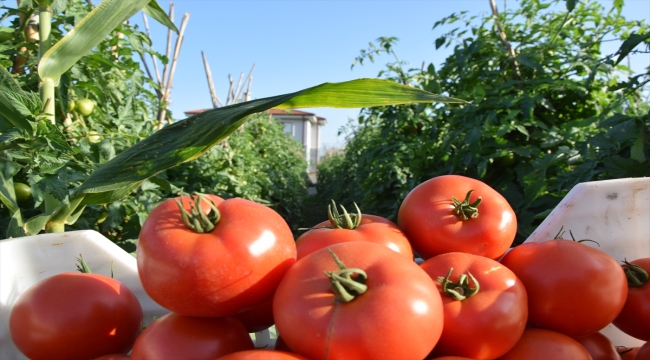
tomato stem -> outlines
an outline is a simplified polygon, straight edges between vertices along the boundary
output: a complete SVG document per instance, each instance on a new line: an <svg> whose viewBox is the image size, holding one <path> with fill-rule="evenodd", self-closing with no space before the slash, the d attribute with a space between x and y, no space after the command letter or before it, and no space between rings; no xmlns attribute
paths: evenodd
<svg viewBox="0 0 650 360"><path fill-rule="evenodd" d="M626 276L628 282L628 286L638 288L643 286L650 281L650 276L647 271L646 271L638 265L627 262L625 259L622 266Z"/></svg>
<svg viewBox="0 0 650 360"><path fill-rule="evenodd" d="M190 206L190 213L186 210L182 203L183 194L180 195L180 202L178 199L174 199L179 208L183 222L191 230L198 233L206 233L213 230L220 219L220 214L214 202L204 194L198 193L194 193L190 198L189 202ZM206 201L209 205L211 209L207 214L200 210L200 201ZM198 198L198 204L195 199Z"/></svg>
<svg viewBox="0 0 650 360"><path fill-rule="evenodd" d="M344 206L340 205L340 206L344 214L340 214L337 209L337 206L334 200L331 200L332 204L328 206L328 217L331 224L333 228L342 229L340 228L353 230L358 227L361 223L362 215L360 210L356 203L353 203L355 208L357 212L356 214L349 214Z"/></svg>
<svg viewBox="0 0 650 360"><path fill-rule="evenodd" d="M367 291L367 285L365 285L367 278L367 274L363 270L356 268L346 268L344 264L332 250L328 248L328 250L333 257L339 269L338 271L329 272L325 271L325 275L330 279L331 289L334 293L338 301L349 302Z"/></svg>
<svg viewBox="0 0 650 360"><path fill-rule="evenodd" d="M463 221L476 218L479 216L478 210L478 206L483 199L479 196L475 202L469 203L471 194L475 190L470 190L466 195L465 199L461 202L454 196L452 196L452 201L455 207L455 212Z"/></svg>
<svg viewBox="0 0 650 360"><path fill-rule="evenodd" d="M479 292L480 286L478 282L473 275L469 272L460 275L458 283L455 283L449 280L453 270L451 267L449 271L445 277L438 277L438 281L442 284L442 291L447 295L457 300L463 300L476 294ZM471 279L474 284L474 288L470 288L469 279Z"/></svg>

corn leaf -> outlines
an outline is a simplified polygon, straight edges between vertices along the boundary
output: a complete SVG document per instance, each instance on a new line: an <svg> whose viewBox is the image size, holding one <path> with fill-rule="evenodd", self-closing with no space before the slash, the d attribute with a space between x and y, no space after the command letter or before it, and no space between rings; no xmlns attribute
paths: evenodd
<svg viewBox="0 0 650 360"><path fill-rule="evenodd" d="M58 78L75 64L79 59L90 51L121 23L130 17L148 4L151 0L103 0L65 36L44 54L39 64L38 72L41 79L50 78L58 82Z"/></svg>
<svg viewBox="0 0 650 360"><path fill-rule="evenodd" d="M155 0L152 0L142 9L144 13L151 17L163 25L175 32L178 33L179 31L172 21L170 20L169 16L165 12Z"/></svg>

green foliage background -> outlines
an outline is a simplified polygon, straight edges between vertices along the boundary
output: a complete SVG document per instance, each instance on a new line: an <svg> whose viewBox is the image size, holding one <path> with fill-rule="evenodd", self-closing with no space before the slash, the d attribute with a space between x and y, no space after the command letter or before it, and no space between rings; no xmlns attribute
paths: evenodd
<svg viewBox="0 0 650 360"><path fill-rule="evenodd" d="M356 123L349 123L347 131L350 135L343 155L333 156L320 163L318 190L321 196L347 205L356 201L364 212L385 216L394 220L402 200L411 189L427 179L444 174L460 174L483 180L503 194L515 209L519 223L516 242L523 241L573 186L579 182L626 177L650 176L650 119L646 85L650 80L650 72L635 75L619 61L631 52L647 51L650 28L644 22L628 21L619 14L624 1L615 1L612 9L606 9L594 1L569 2L558 12L559 1L523 0L516 9L510 9L499 16L469 17L465 14L453 14L435 23L434 27L459 25L435 41L436 47L453 47L453 52L439 67L432 64L409 70L402 61L390 62L380 76L440 94L472 101L467 105L404 105L365 109ZM396 38L380 38L354 61L360 63L386 53L395 55ZM612 39L627 40L616 54L601 56L603 42ZM499 35L497 24L503 29L516 57L511 56Z"/></svg>
<svg viewBox="0 0 650 360"><path fill-rule="evenodd" d="M63 202L68 201L72 192L96 169L155 131L157 124L155 111L159 108L156 84L143 73L139 60L148 53L167 63L166 57L153 51L149 37L135 26L124 23L61 77L61 83L57 89L56 125L41 120L33 133L20 131L0 116L0 163L4 178L28 184L32 190L33 200L19 204L23 220L44 212L43 196L47 190ZM96 229L129 251L133 251L140 227L151 209L159 202L180 192L201 191L227 197L241 197L263 203L275 209L295 228L300 217L302 201L306 195L306 164L301 154L301 145L284 134L281 125L261 114L230 136L228 140L197 159L172 169L146 181L141 187L126 198L109 204L88 206L74 225L66 226L66 230ZM37 56L38 43L27 43L17 15L30 10L5 8L2 14L11 25L0 29L0 65L13 72L22 90L38 93ZM75 26L92 8L86 1L69 0L65 8L55 9L52 24L54 43ZM86 117L67 106L80 99L91 99L95 104L93 112ZM26 116L39 113L43 105L36 95L31 103L19 105L25 108ZM0 229L7 229L10 219L8 208L0 204ZM14 70L14 61L18 55L26 55L27 62ZM2 230L0 238L11 236Z"/></svg>

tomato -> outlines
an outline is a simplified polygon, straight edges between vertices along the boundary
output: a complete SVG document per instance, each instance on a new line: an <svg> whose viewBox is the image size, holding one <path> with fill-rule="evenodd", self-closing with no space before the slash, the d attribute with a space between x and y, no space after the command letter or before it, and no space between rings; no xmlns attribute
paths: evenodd
<svg viewBox="0 0 650 360"><path fill-rule="evenodd" d="M212 230L208 231L207 224L203 225L205 233L191 231L183 221L178 206L173 199L168 199L157 206L149 215L142 227L137 248L137 260L139 275L144 289L151 298L163 307L182 315L212 317L232 315L255 306L271 296L287 269L296 261L296 249L291 230L282 217L273 210L263 205L243 199L224 200L214 195L206 195L200 202L201 211L210 216L220 213L220 218ZM182 200L185 209L190 209L190 199L185 195ZM207 199L213 201L217 211L212 210Z"/></svg>
<svg viewBox="0 0 650 360"><path fill-rule="evenodd" d="M528 294L529 325L557 331L575 338L590 335L600 330L613 321L624 306L627 295L627 284L624 272L615 260L604 252L575 241L557 239L544 242L535 242L525 243L514 248L501 259L501 263L513 271L524 284Z"/></svg>
<svg viewBox="0 0 650 360"><path fill-rule="evenodd" d="M112 353L127 353L140 333L143 319L143 313L137 298L129 289L117 280L98 274L88 274L65 272L47 278L33 285L18 298L9 316L9 330L13 341L17 348L30 359L44 359L85 360Z"/></svg>
<svg viewBox="0 0 650 360"><path fill-rule="evenodd" d="M299 259L317 250L336 243L355 241L368 241L384 245L393 250L406 256L413 260L413 252L409 241L399 228L391 221L379 216L363 214L359 211L355 214L351 214L347 221L336 209L336 204L333 203L334 207L329 206L329 214L330 220L318 224L311 230L303 234L298 238L296 243L298 258Z"/></svg>
<svg viewBox="0 0 650 360"><path fill-rule="evenodd" d="M75 100L69 99L67 105L67 112L71 112L75 110L76 106Z"/></svg>
<svg viewBox="0 0 650 360"><path fill-rule="evenodd" d="M598 332L587 336L575 339L589 352L593 360L620 360L620 357L613 343L604 335Z"/></svg>
<svg viewBox="0 0 650 360"><path fill-rule="evenodd" d="M632 261L624 266L628 278L632 277L628 283L628 295L623 309L613 322L614 325L622 331L631 336L646 341L650 341L650 282L647 275L650 274L650 258L643 258Z"/></svg>
<svg viewBox="0 0 650 360"><path fill-rule="evenodd" d="M241 321L249 333L259 332L269 328L274 324L272 307L273 295L252 308L243 311L232 316Z"/></svg>
<svg viewBox="0 0 650 360"><path fill-rule="evenodd" d="M218 358L218 360L309 360L309 359L299 355L287 352L271 350L265 350L252 350L242 351L234 353L229 354L225 356Z"/></svg>
<svg viewBox="0 0 650 360"><path fill-rule="evenodd" d="M449 355L460 356L476 359L494 359L506 353L516 344L526 327L527 315L527 295L524 286L514 273L496 261L485 257L464 253L447 253L430 258L420 265L435 281L442 298L444 313L444 324L442 334L432 354L438 356ZM444 288L442 283L446 277L449 282Z"/></svg>
<svg viewBox="0 0 650 360"><path fill-rule="evenodd" d="M90 115L92 112L94 108L94 102L91 100L86 98L80 100L76 102L76 111L80 113L81 115L86 116Z"/></svg>
<svg viewBox="0 0 650 360"><path fill-rule="evenodd" d="M472 360L474 359L464 357L454 356L444 356L440 357L430 358L432 360ZM429 359L428 357L427 359Z"/></svg>
<svg viewBox="0 0 650 360"><path fill-rule="evenodd" d="M517 224L515 213L504 197L485 183L478 180L456 175L446 175L433 178L422 183L409 192L402 203L398 213L398 224L411 242L415 252L425 260L433 256L449 252L464 252L496 259L500 258L510 246L516 234Z"/></svg>
<svg viewBox="0 0 650 360"><path fill-rule="evenodd" d="M515 346L507 353L498 359L503 360L551 360L591 360L591 356L583 346L575 340L568 336L554 331L542 329L529 328L524 331L522 336Z"/></svg>
<svg viewBox="0 0 650 360"><path fill-rule="evenodd" d="M18 202L24 202L31 201L33 198L30 186L24 183L16 182L15 181L13 185L17 203Z"/></svg>
<svg viewBox="0 0 650 360"><path fill-rule="evenodd" d="M130 358L128 355L122 354L110 354L108 355L104 355L96 358L93 360L130 360Z"/></svg>
<svg viewBox="0 0 650 360"><path fill-rule="evenodd" d="M630 348L624 347L618 347L617 350L621 360L633 360L635 356L639 349L639 347Z"/></svg>
<svg viewBox="0 0 650 360"><path fill-rule="evenodd" d="M293 352L286 344L280 335L278 335L275 342L274 350L288 352Z"/></svg>
<svg viewBox="0 0 650 360"><path fill-rule="evenodd" d="M335 354L339 358L368 360L377 359L423 359L434 347L442 330L442 303L436 287L432 280L415 262L381 245L368 242L346 242L332 245L325 249L318 250L297 261L287 272L278 287L273 302L273 310L277 329L284 341L294 352L314 360L328 359Z"/></svg>
<svg viewBox="0 0 650 360"><path fill-rule="evenodd" d="M134 344L130 360L184 359L201 360L212 360L218 357L238 351L255 349L253 343L246 329L239 321L232 317L205 318L191 317L170 313L156 320L143 331Z"/></svg>
<svg viewBox="0 0 650 360"><path fill-rule="evenodd" d="M650 360L650 342L646 342L640 347L635 355L634 360Z"/></svg>

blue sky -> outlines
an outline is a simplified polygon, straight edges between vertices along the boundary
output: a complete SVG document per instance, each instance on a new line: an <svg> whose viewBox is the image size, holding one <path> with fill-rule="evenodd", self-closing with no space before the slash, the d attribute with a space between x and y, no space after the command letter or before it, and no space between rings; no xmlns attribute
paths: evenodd
<svg viewBox="0 0 650 360"><path fill-rule="evenodd" d="M366 0L301 0L285 1L277 0L237 1L215 0L175 0L175 22L178 26L184 13L191 13L173 81L171 109L176 119L185 118L184 111L212 107L201 56L204 51L209 61L218 97L225 99L228 88L228 74L238 79L242 71L247 74L254 62L252 94L255 99L292 92L326 82L336 82L375 76L391 58L386 56L376 59L376 63L350 68L355 57L372 41L382 36L394 36L399 38L396 51L400 58L419 68L422 62L440 64L447 54L444 50L435 51L434 41L447 29L432 29L434 22L452 13L466 10L473 14L490 13L489 0ZM321 141L325 146L344 146L344 137L337 137L338 130L358 114L359 109L337 109L319 108L305 110L326 118L328 123L323 130ZM650 22L650 0L625 0L624 15L629 19L645 19L646 23ZM150 19L154 48L161 53L166 45L166 29ZM650 53L634 58L632 66L639 70L650 64ZM515 6L516 1L495 0L501 12L505 6ZM139 13L130 21L141 24L143 19ZM169 9L169 1L157 0L164 9ZM605 7L612 7L612 0L601 0Z"/></svg>

